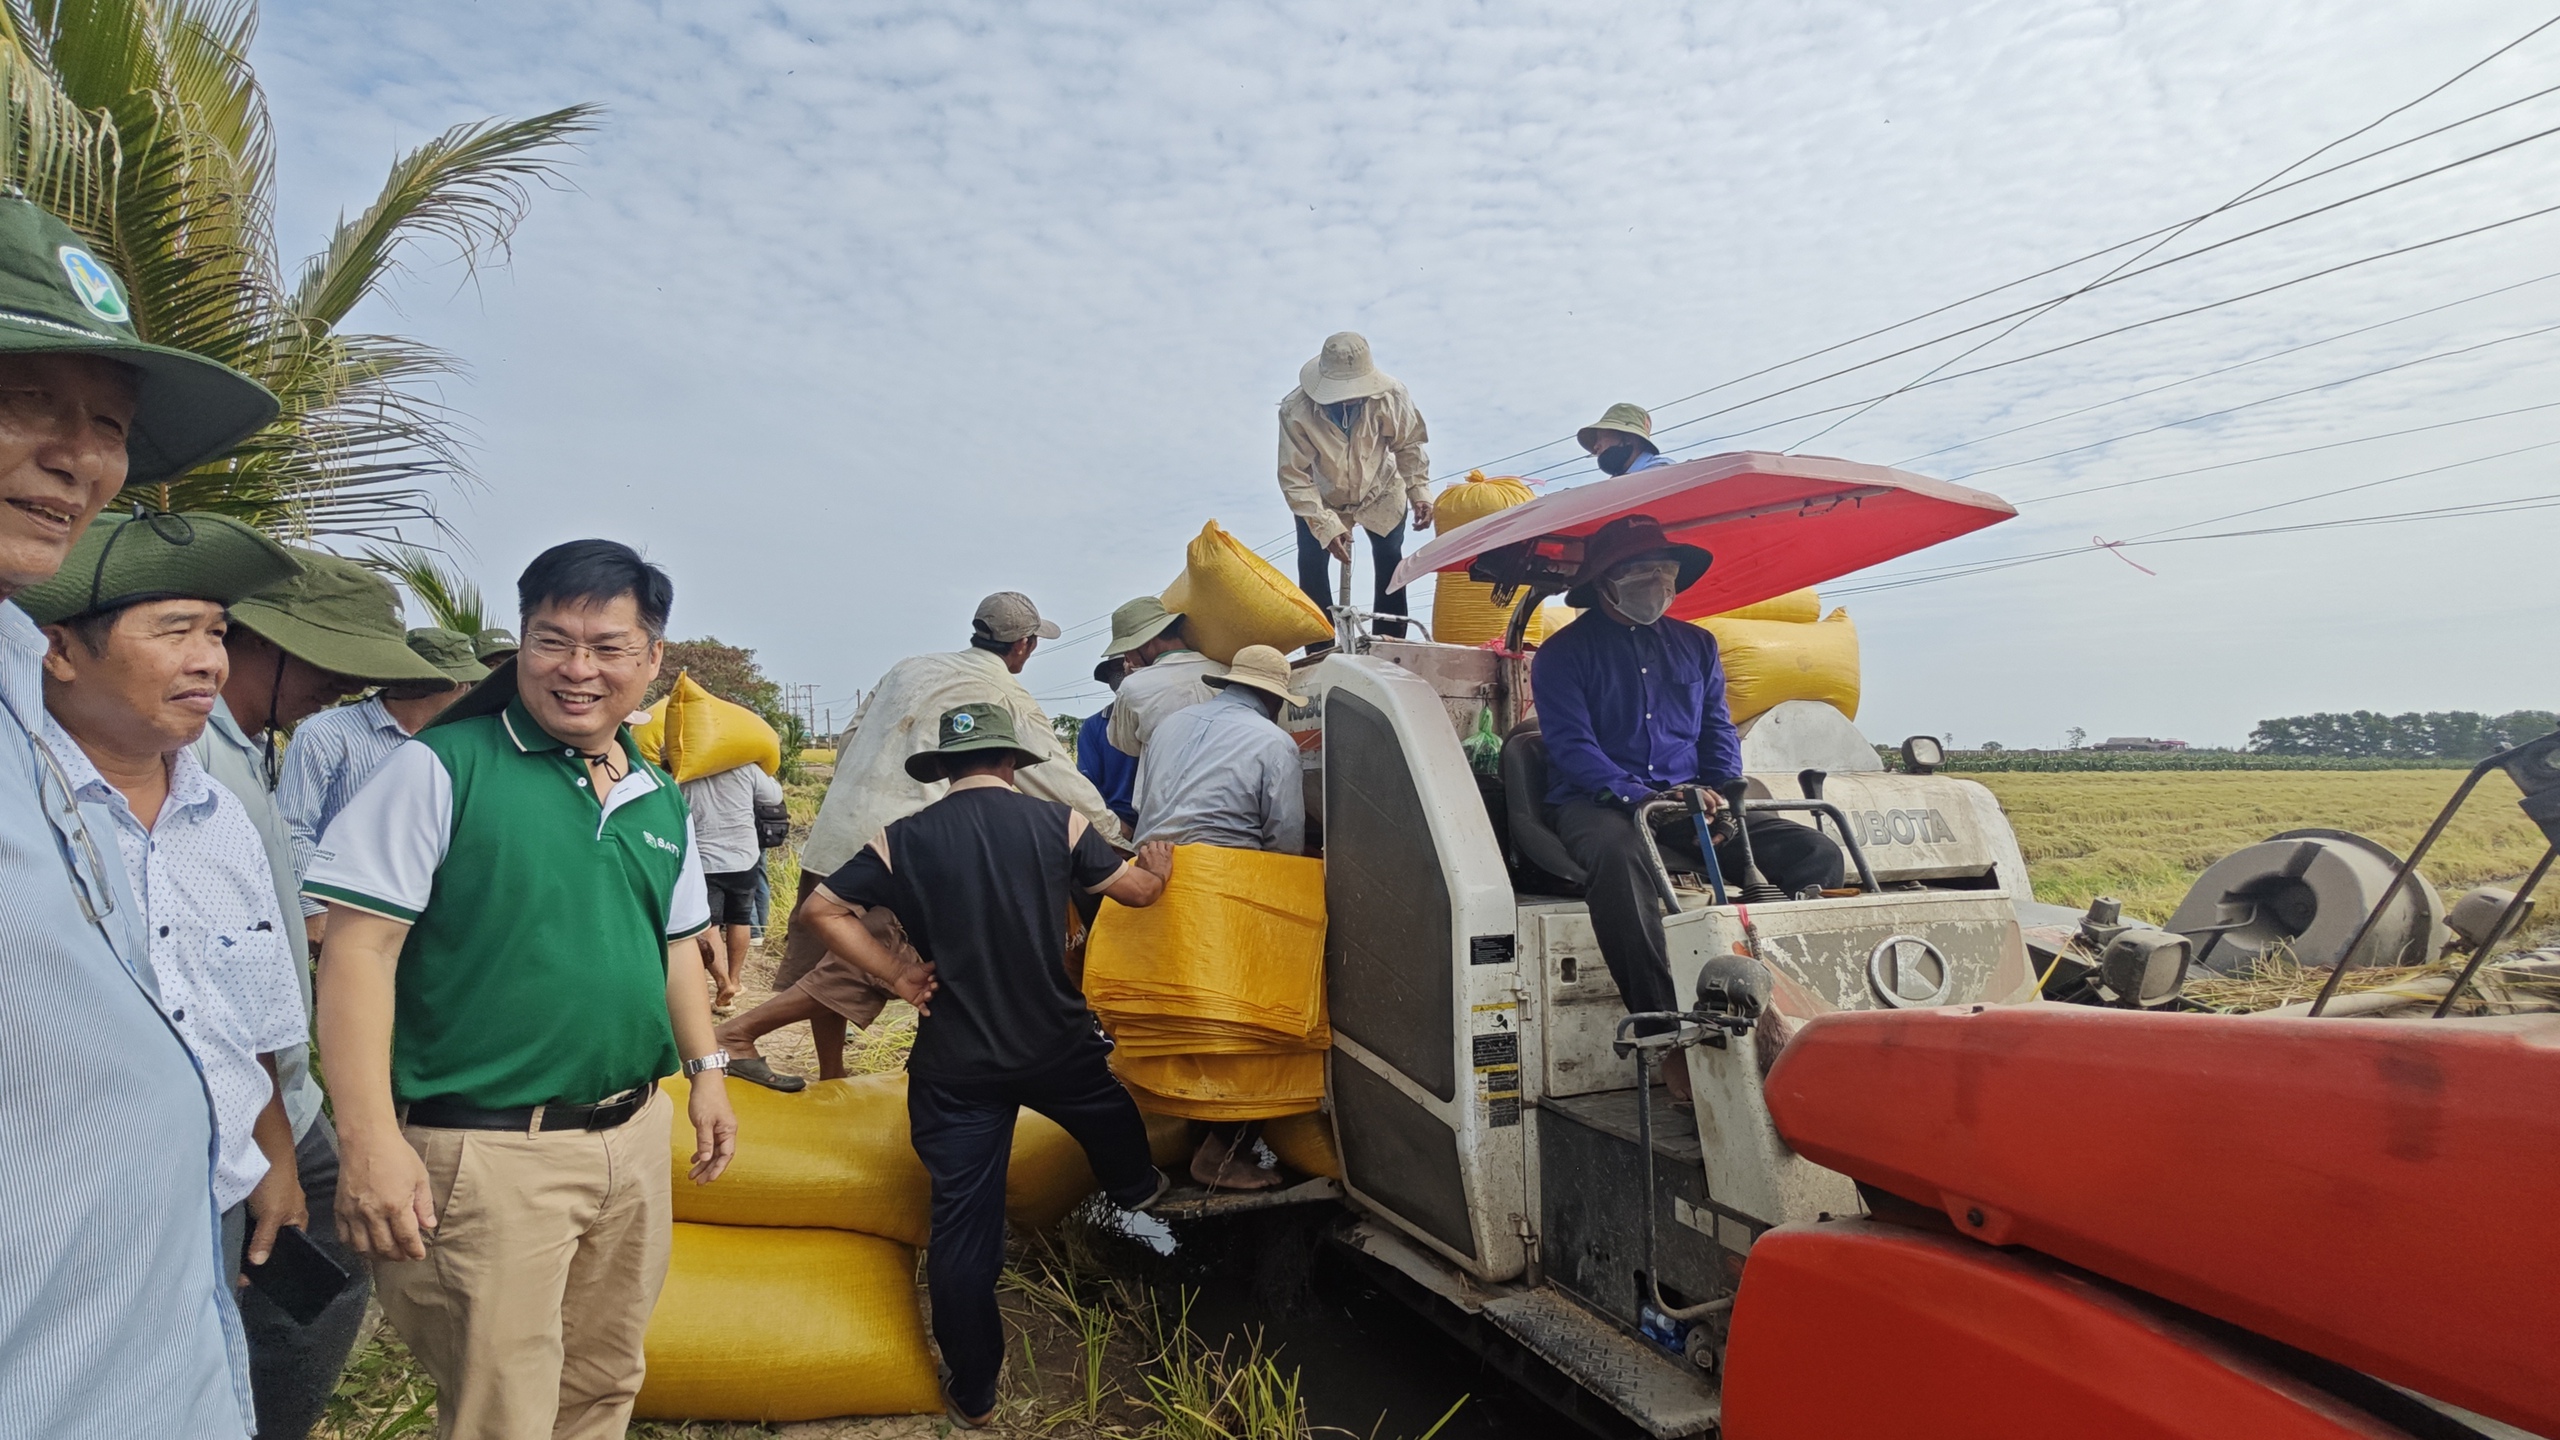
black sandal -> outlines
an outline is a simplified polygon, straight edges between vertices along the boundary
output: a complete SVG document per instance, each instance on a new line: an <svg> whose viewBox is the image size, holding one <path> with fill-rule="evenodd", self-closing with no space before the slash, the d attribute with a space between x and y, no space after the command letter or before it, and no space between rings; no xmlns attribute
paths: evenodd
<svg viewBox="0 0 2560 1440"><path fill-rule="evenodd" d="M776 1072L760 1056L732 1058L725 1072L732 1077L783 1093L797 1093L805 1089L809 1083L804 1077Z"/></svg>

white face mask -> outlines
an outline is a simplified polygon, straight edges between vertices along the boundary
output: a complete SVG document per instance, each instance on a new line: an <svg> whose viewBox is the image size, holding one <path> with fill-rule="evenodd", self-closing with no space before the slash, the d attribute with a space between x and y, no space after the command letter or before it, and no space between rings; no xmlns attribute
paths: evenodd
<svg viewBox="0 0 2560 1440"><path fill-rule="evenodd" d="M1599 588L1601 595L1616 612L1638 625L1649 625L1662 618L1675 594L1679 567L1677 561L1638 561L1619 566L1603 579Z"/></svg>

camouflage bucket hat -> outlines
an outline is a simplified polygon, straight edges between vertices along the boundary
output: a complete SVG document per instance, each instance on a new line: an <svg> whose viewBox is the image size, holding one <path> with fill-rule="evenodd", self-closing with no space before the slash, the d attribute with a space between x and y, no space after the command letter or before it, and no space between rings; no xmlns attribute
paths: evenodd
<svg viewBox="0 0 2560 1440"><path fill-rule="evenodd" d="M939 722L936 748L909 756L904 766L912 779L928 783L944 779L945 757L992 750L1011 750L1020 764L1041 764L1043 757L1022 747L1017 741L1013 717L1006 707L988 703L971 703L946 711Z"/></svg>
<svg viewBox="0 0 2560 1440"><path fill-rule="evenodd" d="M203 356L138 339L133 306L122 280L92 253L83 237L12 187L0 187L0 354L92 354L127 365L139 374L138 403L128 442L128 485L160 482L226 452L275 418L277 399L255 380Z"/></svg>

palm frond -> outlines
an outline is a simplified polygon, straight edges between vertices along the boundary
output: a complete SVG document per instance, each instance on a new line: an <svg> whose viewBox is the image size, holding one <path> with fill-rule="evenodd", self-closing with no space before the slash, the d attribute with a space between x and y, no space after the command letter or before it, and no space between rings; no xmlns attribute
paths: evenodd
<svg viewBox="0 0 2560 1440"><path fill-rule="evenodd" d="M488 628L485 603L477 585L434 555L411 545L369 548L365 553L365 562L397 579L421 603L436 625L470 636Z"/></svg>
<svg viewBox="0 0 2560 1440"><path fill-rule="evenodd" d="M543 153L595 130L599 107L578 104L517 122L484 121L456 126L399 158L376 200L351 221L342 217L325 251L307 261L289 300L294 316L333 327L402 265L404 254L421 240L432 237L451 244L469 266L488 253L502 255L530 205L530 183L559 184L559 164Z"/></svg>

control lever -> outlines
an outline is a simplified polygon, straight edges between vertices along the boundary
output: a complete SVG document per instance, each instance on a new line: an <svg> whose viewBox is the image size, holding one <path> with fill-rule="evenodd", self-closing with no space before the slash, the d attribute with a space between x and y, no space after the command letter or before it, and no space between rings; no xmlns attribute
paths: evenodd
<svg viewBox="0 0 2560 1440"><path fill-rule="evenodd" d="M1753 904L1780 903L1792 898L1768 881L1757 865L1746 820L1747 781L1738 779L1717 788L1731 815L1742 859L1741 872L1736 882L1742 899Z"/></svg>
<svg viewBox="0 0 2560 1440"><path fill-rule="evenodd" d="M1686 799L1702 854L1713 903L1719 907L1729 903L1708 820L1696 785L1686 788Z"/></svg>

